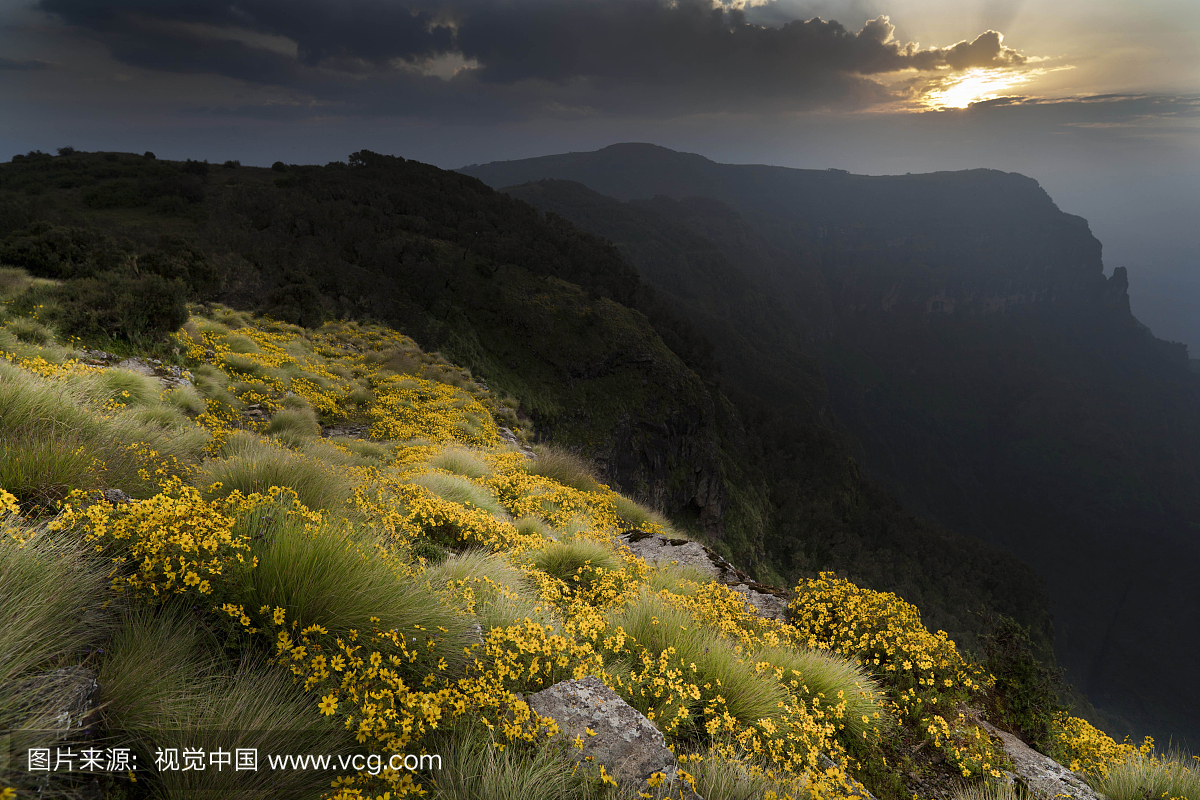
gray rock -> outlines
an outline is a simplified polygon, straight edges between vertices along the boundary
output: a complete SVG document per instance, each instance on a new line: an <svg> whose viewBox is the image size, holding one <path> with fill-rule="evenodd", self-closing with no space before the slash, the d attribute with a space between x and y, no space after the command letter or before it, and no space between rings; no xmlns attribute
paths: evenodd
<svg viewBox="0 0 1200 800"><path fill-rule="evenodd" d="M594 763L601 765L622 785L631 789L640 789L654 773L661 773L672 781L677 775L676 757L668 750L662 733L642 714L630 706L593 675L581 679L562 682L526 698L530 708L537 713L555 720L567 745L567 751L580 762L590 756ZM579 736L583 745L582 751L570 744ZM588 729L595 733L589 736Z"/></svg>
<svg viewBox="0 0 1200 800"><path fill-rule="evenodd" d="M787 621L787 595L785 591L758 583L709 548L698 543L635 530L627 532L621 536L621 542L636 555L653 564L663 565L675 562L682 566L692 567L729 586L746 597L748 605L761 616L782 621Z"/></svg>
<svg viewBox="0 0 1200 800"><path fill-rule="evenodd" d="M122 505L131 503L132 499L129 495L120 489L111 488L101 490L101 495L104 500L114 505Z"/></svg>
<svg viewBox="0 0 1200 800"><path fill-rule="evenodd" d="M1059 798L1070 798L1076 800L1103 800L1103 796L1096 792L1078 775L1052 759L1034 750L1014 735L1000 730L985 722L981 722L982 727L995 739L999 740L1014 766L1012 774L1018 784L1023 785L1030 795L1038 800L1055 800Z"/></svg>

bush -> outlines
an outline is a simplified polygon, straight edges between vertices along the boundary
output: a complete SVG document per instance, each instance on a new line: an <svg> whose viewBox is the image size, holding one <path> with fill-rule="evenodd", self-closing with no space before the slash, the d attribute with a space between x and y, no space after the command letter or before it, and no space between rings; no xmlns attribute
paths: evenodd
<svg viewBox="0 0 1200 800"><path fill-rule="evenodd" d="M1043 753L1053 747L1055 718L1069 709L1058 700L1059 692L1063 690L1062 671L1049 668L1035 656L1028 632L1013 619L1000 615L987 615L979 641L982 651L980 660L983 667L995 677L995 685L989 690L988 704L993 716Z"/></svg>
<svg viewBox="0 0 1200 800"><path fill-rule="evenodd" d="M129 341L161 341L187 321L187 288L180 280L168 280L158 275L131 276L109 271L93 277L69 281L57 289L58 322L63 333L83 337L104 337Z"/></svg>

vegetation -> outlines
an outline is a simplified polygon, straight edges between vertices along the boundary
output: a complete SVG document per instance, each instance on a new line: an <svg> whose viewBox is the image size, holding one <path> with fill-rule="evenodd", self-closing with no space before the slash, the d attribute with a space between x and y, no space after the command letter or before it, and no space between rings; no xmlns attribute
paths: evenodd
<svg viewBox="0 0 1200 800"><path fill-rule="evenodd" d="M397 373L376 355L398 349L418 353L409 340L383 327L334 323L312 331L214 308L195 315L173 339L204 403L181 403L137 375L50 359L62 343L24 344L2 366L18 414L4 419L10 448L38 452L41 429L22 422L50 414L93 436L93 457L119 455L134 432L157 439L132 443L142 460L138 474L93 466L103 483L87 472L66 476L55 506L41 496L3 493L0 599L19 614L3 633L5 712L21 746L33 740L53 667L83 665L101 676L95 729L153 762L153 746L165 732L192 746L216 746L216 731L237 731L236 745L268 752L439 752L445 769L296 771L286 777L287 796L343 798L372 794L491 797L542 796L632 800L605 772L573 761L570 748L520 697L564 679L594 674L658 725L681 758L681 778L715 797L836 798L863 781L887 800L902 797L905 742L925 742L944 752L958 775L979 781L994 775L1001 759L962 708L985 698L992 681L943 634L928 633L913 606L827 575L797 585L792 625L759 617L737 593L693 570L650 567L617 542L632 525L631 503L569 459L528 459L495 438L494 396L473 382L449 383ZM132 784L110 774L105 787L109 797L188 797L202 789L228 794L254 789L264 777L158 771ZM1056 746L1105 770L1137 751L1086 735L1082 721L1055 716ZM314 439L317 424L357 426L375 439ZM128 487L141 493L131 502L103 500L96 489ZM16 791L31 788L29 773L8 771L2 779ZM168 451L167 428L194 437L187 447ZM664 530L647 514L635 523L647 534ZM679 790L664 784L642 787L652 797ZM71 791L70 778L54 776L55 787ZM366 403L350 397L357 388L371 393Z"/></svg>

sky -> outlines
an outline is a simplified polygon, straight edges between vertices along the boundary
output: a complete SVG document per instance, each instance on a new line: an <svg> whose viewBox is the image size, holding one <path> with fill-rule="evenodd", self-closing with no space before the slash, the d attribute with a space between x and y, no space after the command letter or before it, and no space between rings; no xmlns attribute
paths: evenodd
<svg viewBox="0 0 1200 800"><path fill-rule="evenodd" d="M1037 178L1062 210L1085 217L1104 246L1105 268L1128 267L1134 312L1160 336L1185 342L1200 357L1200 4L1193 0L817 0L116 0L0 0L0 154L68 146L250 164L327 163L364 148L448 167L595 148L622 141L650 142L729 163L759 163L883 174L990 167Z"/></svg>

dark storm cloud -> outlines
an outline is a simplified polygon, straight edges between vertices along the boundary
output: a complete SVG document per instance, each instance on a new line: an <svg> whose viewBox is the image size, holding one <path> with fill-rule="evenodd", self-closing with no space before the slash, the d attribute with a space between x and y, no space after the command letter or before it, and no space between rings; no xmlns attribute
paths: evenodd
<svg viewBox="0 0 1200 800"><path fill-rule="evenodd" d="M38 60L19 60L2 57L0 57L0 70L22 71L51 69L53 65L47 62Z"/></svg>
<svg viewBox="0 0 1200 800"><path fill-rule="evenodd" d="M398 3L385 0L198 0L180 3L164 0L41 0L39 8L104 43L117 61L151 70L215 74L306 93L320 106L350 112L487 118L496 115L680 114L738 110L790 110L818 106L862 107L894 98L875 78L909 69L938 74L980 66L1017 68L1026 61L993 30L946 48L923 49L896 41L889 18L880 15L853 31L834 19L794 19L774 27L750 22L743 11L702 0L418 0ZM457 58L466 66L449 81L420 74L438 59Z"/></svg>

